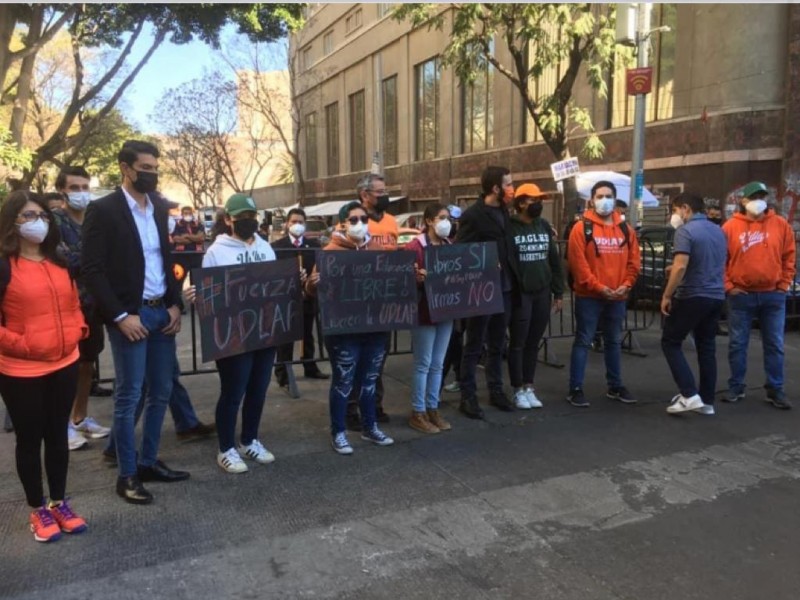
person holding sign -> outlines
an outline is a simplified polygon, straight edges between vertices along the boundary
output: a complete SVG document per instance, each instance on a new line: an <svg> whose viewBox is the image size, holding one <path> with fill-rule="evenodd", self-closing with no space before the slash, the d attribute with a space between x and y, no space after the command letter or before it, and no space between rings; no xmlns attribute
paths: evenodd
<svg viewBox="0 0 800 600"><path fill-rule="evenodd" d="M483 412L478 403L477 396L476 371L485 341L488 348L486 368L486 379L490 394L490 403L500 410L508 412L515 410L503 390L502 371L505 336L509 323L512 293L517 285L517 266L514 254L515 250L509 234L510 225L507 207L514 199L514 188L510 172L506 167L488 166L481 175L482 194L479 199L462 214L457 239L458 243L485 242L496 242L501 272L501 284L505 310L496 314L476 316L467 320L466 337L460 372L461 412L471 419L484 419Z"/></svg>
<svg viewBox="0 0 800 600"><path fill-rule="evenodd" d="M266 449L258 438L258 432L277 348L269 347L215 360L220 379L220 394L216 408L216 423L219 442L218 465L228 473L242 473L248 470L242 456L262 464L268 464L275 460L274 455ZM242 193L235 193L227 201L225 207L225 222L230 230L229 234L220 234L208 249L203 260L202 268L245 264L275 260L276 256L270 244L257 235L258 226L256 206L252 198ZM242 409L242 421L240 443L237 450L235 442L236 425L240 405ZM196 285L187 290L186 298L190 303L195 301Z"/></svg>
<svg viewBox="0 0 800 600"><path fill-rule="evenodd" d="M508 364L510 380L515 392L514 398L515 406L520 409L541 408L542 404L534 392L534 378L539 344L550 319L552 295L556 310L561 310L564 290L564 276L561 259L551 225L541 217L545 195L535 184L527 183L516 188L514 204L516 214L511 217L510 235L516 249L516 256L519 267L519 294L515 296L511 319Z"/></svg>
<svg viewBox="0 0 800 600"><path fill-rule="evenodd" d="M432 323L428 307L428 301L422 285L427 274L424 269L419 269L417 279L420 285L419 308L419 326L411 331L414 361L414 376L412 386L412 413L409 422L410 427L423 433L437 433L451 429L451 425L441 417L438 409L439 395L441 387L443 361L449 344L454 321L450 320ZM451 243L448 238L451 228L450 213L445 205L437 204L428 205L423 214L424 232L407 244L406 250L414 251L417 256L417 265L424 265L424 247Z"/></svg>
<svg viewBox="0 0 800 600"><path fill-rule="evenodd" d="M355 387L360 388L359 399L362 429L361 438L380 446L387 446L394 443L393 439L387 436L377 427L375 398L376 384L386 355L388 343L388 332L372 332L352 334L326 335L325 342L332 368L332 378L329 396L332 442L333 449L340 455L351 455L353 451L346 434L346 417L348 398ZM359 202L353 201L342 207L339 213L340 225L323 251L347 251L384 250L382 246L370 237L367 226L369 218L366 211ZM311 276L306 280L305 288L308 295L316 295L320 275L316 265Z"/></svg>

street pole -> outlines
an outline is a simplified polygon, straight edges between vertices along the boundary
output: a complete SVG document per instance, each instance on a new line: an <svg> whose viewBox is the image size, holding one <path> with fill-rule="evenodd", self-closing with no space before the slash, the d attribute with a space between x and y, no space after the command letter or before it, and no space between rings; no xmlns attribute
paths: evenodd
<svg viewBox="0 0 800 600"><path fill-rule="evenodd" d="M639 214L639 207L642 199L644 180L644 152L646 109L646 94L642 93L635 96L635 107L633 141L633 151L631 167L631 181L628 213L633 219L632 225L636 228L640 225ZM650 30L650 7L648 3L638 2L637 9L636 44L637 48L637 68L643 68L648 66L648 56L647 47Z"/></svg>

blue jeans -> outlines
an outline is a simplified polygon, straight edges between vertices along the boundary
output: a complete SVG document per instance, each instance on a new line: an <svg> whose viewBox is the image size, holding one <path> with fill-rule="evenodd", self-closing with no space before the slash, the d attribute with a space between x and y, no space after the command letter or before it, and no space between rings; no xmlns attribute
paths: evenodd
<svg viewBox="0 0 800 600"><path fill-rule="evenodd" d="M145 340L130 342L116 326L109 326L108 331L113 357L115 373L114 408L113 430L117 453L119 477L133 477L137 471L135 428L137 407L140 401L145 379L148 383L148 391L143 410L144 418L141 450L139 454L139 465L147 467L152 466L157 459L162 424L172 391L176 354L175 336L163 334L161 330L169 323L169 315L165 307L142 306L139 315L142 324L150 333Z"/></svg>
<svg viewBox="0 0 800 600"><path fill-rule="evenodd" d="M325 336L325 343L332 367L332 376L329 397L329 406L331 422L331 431L333 435L346 431L345 421L348 398L355 386L361 390L358 398L363 430L370 430L375 426L376 414L375 398L376 384L386 353L388 333L364 333L356 334Z"/></svg>
<svg viewBox="0 0 800 600"><path fill-rule="evenodd" d="M767 387L777 390L783 390L784 342L784 334L786 303L786 294L778 291L771 292L751 292L728 297L729 313L728 319L729 329L729 355L730 377L728 381L729 392L737 394L744 393L747 364L747 353L753 319L759 320L763 351L763 361Z"/></svg>
<svg viewBox="0 0 800 600"><path fill-rule="evenodd" d="M503 368L503 353L506 332L509 324L511 313L511 292L503 293L504 311L496 314L473 317L466 320L466 338L463 350L460 370L461 402L474 401L477 391L476 372L485 341L487 348L487 355L485 367L487 386L490 392L499 393L503 392L502 372Z"/></svg>
<svg viewBox="0 0 800 600"><path fill-rule="evenodd" d="M258 438L258 432L276 354L276 348L267 348L220 359L216 361L220 379L220 395L216 408L216 421L220 451L224 452L235 446L235 432L240 404L242 408L241 444L246 446Z"/></svg>
<svg viewBox="0 0 800 600"><path fill-rule="evenodd" d="M449 344L453 326L453 321L447 321L435 324L419 326L411 331L414 365L414 375L412 387L412 409L417 412L424 412L428 409L434 410L438 409L439 395L441 386L443 361Z"/></svg>
<svg viewBox="0 0 800 600"><path fill-rule="evenodd" d="M716 336L723 300L702 297L682 298L673 299L670 315L665 319L662 333L661 344L663 352L681 394L687 398L699 393L704 404L714 405L717 374L716 349ZM694 376L682 350L682 343L690 332L694 335L699 371L699 389L696 384Z"/></svg>
<svg viewBox="0 0 800 600"><path fill-rule="evenodd" d="M603 335L606 373L606 380L609 388L616 388L622 386L621 371L621 349L622 331L626 308L625 301L615 301L586 297L575 297L575 308L576 330L571 353L569 385L570 390L583 387L585 371L589 351L594 337L599 325Z"/></svg>
<svg viewBox="0 0 800 600"><path fill-rule="evenodd" d="M169 402L169 408L174 422L176 434L193 428L199 424L199 420L195 412L187 391L180 381L180 366L176 358L173 376L173 387ZM138 422L144 407L144 400L146 396L147 382L145 383L135 415L135 422ZM113 428L107 440L106 453L116 455L116 451L114 433Z"/></svg>

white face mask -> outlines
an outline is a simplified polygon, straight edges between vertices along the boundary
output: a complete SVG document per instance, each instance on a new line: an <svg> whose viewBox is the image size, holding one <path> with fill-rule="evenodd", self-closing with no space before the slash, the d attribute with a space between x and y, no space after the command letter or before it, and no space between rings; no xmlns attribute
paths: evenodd
<svg viewBox="0 0 800 600"><path fill-rule="evenodd" d="M765 200L749 200L745 206L746 211L751 215L756 217L760 215L766 210L767 204Z"/></svg>
<svg viewBox="0 0 800 600"><path fill-rule="evenodd" d="M670 225L675 229L676 229L683 225L684 223L683 219L681 217L678 213L673 213L671 216L670 221Z"/></svg>
<svg viewBox="0 0 800 600"><path fill-rule="evenodd" d="M17 226L21 237L33 243L39 244L43 242L49 231L49 224L40 218L38 218L32 222L27 222Z"/></svg>
<svg viewBox="0 0 800 600"><path fill-rule="evenodd" d="M193 215L185 215L182 217L185 222L192 222L194 219Z"/></svg>
<svg viewBox="0 0 800 600"><path fill-rule="evenodd" d="M602 198L594 201L595 210L598 215L603 216L608 216L613 211L615 204L614 198Z"/></svg>
<svg viewBox="0 0 800 600"><path fill-rule="evenodd" d="M170 216L168 219L168 231L170 235L173 234L176 227L176 221L174 217Z"/></svg>
<svg viewBox="0 0 800 600"><path fill-rule="evenodd" d="M359 221L356 225L348 224L347 229L347 234L352 238L358 240L364 240L367 234L368 230L367 224L363 223Z"/></svg>
<svg viewBox="0 0 800 600"><path fill-rule="evenodd" d="M82 191L80 192L72 192L68 193L68 198L67 202L69 207L77 211L84 211L91 199L91 194L87 191Z"/></svg>
<svg viewBox="0 0 800 600"><path fill-rule="evenodd" d="M446 220L437 221L434 227L434 230L437 236L441 238L445 238L449 237L451 230L452 226L450 221L446 219Z"/></svg>
<svg viewBox="0 0 800 600"><path fill-rule="evenodd" d="M622 222L626 221L626 215L622 213L620 213L620 221Z"/></svg>
<svg viewBox="0 0 800 600"><path fill-rule="evenodd" d="M299 238L303 236L305 232L305 225L300 223L295 223L289 227L289 233L295 237L295 238Z"/></svg>

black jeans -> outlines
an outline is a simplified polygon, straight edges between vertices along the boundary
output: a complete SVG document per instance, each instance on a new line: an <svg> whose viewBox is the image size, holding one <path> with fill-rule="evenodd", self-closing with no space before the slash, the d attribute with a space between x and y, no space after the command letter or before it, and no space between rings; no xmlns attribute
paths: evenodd
<svg viewBox="0 0 800 600"><path fill-rule="evenodd" d="M456 381L460 381L460 369L463 351L464 321L460 319L454 321L452 333L443 364L442 381L442 386L451 368L453 369Z"/></svg>
<svg viewBox="0 0 800 600"><path fill-rule="evenodd" d="M303 361L313 359L315 355L314 340L314 328L317 311L315 302L312 303L304 302L303 311L303 329L302 352L301 357ZM288 362L292 361L293 355L294 343L278 346L276 363ZM286 365L280 364L276 364L275 369L275 375L279 383L283 384L286 380ZM304 375L313 374L319 371L318 365L314 362L303 362Z"/></svg>
<svg viewBox="0 0 800 600"><path fill-rule="evenodd" d="M512 309L508 358L508 366L511 385L515 388L519 388L523 385L533 385L539 345L549 322L551 307L551 293L549 288L535 294L521 293L517 303Z"/></svg>
<svg viewBox="0 0 800 600"><path fill-rule="evenodd" d="M681 394L686 398L699 393L704 404L713 405L717 378L716 347L716 337L718 322L724 301L702 297L693 297L684 299L673 299L670 315L665 319L662 333L661 346L672 374ZM694 376L682 350L682 343L691 331L694 338L699 368L699 388L696 384Z"/></svg>
<svg viewBox="0 0 800 600"><path fill-rule="evenodd" d="M64 500L69 458L67 435L68 422L77 386L78 362L68 366L47 375L36 377L19 377L0 375L0 391L14 426L16 437L16 460L17 472L23 486L28 504L32 507L41 507L44 496L41 467L41 448L44 441L45 467L51 501Z"/></svg>
<svg viewBox="0 0 800 600"><path fill-rule="evenodd" d="M467 320L466 325L466 340L463 351L460 375L461 398L463 402L472 402L477 396L476 372L485 340L487 347L487 358L485 368L487 384L490 393L503 392L502 374L503 358L503 350L505 342L505 335L509 324L511 309L511 293L503 293L504 311L497 314L474 317Z"/></svg>

